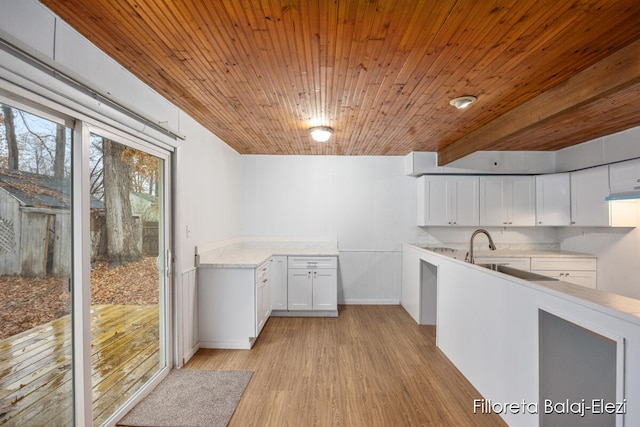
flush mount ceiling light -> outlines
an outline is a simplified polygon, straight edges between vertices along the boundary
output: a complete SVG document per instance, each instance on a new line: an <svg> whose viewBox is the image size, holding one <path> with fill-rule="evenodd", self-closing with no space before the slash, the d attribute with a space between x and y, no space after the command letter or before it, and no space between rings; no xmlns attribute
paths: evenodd
<svg viewBox="0 0 640 427"><path fill-rule="evenodd" d="M475 96L460 96L462 97L455 98L450 101L450 104L458 109L462 109L467 107L477 99Z"/></svg>
<svg viewBox="0 0 640 427"><path fill-rule="evenodd" d="M315 127L309 128L309 132L314 140L320 142L326 142L331 136L333 132L332 128L324 126L319 126Z"/></svg>

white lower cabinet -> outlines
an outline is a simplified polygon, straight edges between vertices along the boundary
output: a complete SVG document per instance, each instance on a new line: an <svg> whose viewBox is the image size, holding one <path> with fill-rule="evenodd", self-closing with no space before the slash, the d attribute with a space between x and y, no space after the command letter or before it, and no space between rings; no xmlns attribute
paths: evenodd
<svg viewBox="0 0 640 427"><path fill-rule="evenodd" d="M258 336L269 317L271 313L271 297L270 274L270 265L271 261L268 261L256 269L256 281L255 285L256 293L255 301L256 307L256 337Z"/></svg>
<svg viewBox="0 0 640 427"><path fill-rule="evenodd" d="M312 271L309 269L288 269L288 283L289 287L288 294L288 310L311 310L313 303L313 288Z"/></svg>
<svg viewBox="0 0 640 427"><path fill-rule="evenodd" d="M567 282L595 289L597 284L597 261L595 257L573 258L575 257L552 257L548 258L544 257L531 257L531 271L535 273Z"/></svg>
<svg viewBox="0 0 640 427"><path fill-rule="evenodd" d="M337 311L337 257L290 257L288 259L288 268L287 281L288 293L287 298L289 311L307 311L330 312Z"/></svg>
<svg viewBox="0 0 640 427"><path fill-rule="evenodd" d="M271 300L271 306L272 310L287 310L288 306L287 265L287 256L277 255L279 256L273 256L270 268Z"/></svg>
<svg viewBox="0 0 640 427"><path fill-rule="evenodd" d="M267 321L271 311L271 297L269 279L269 270L270 262L268 261L256 268L198 268L198 320L200 348L211 348L250 349Z"/></svg>
<svg viewBox="0 0 640 427"><path fill-rule="evenodd" d="M596 287L596 271L588 271L566 270L562 271L544 270L539 270L533 271L532 272L556 279L562 281L595 289Z"/></svg>
<svg viewBox="0 0 640 427"><path fill-rule="evenodd" d="M595 257L555 256L546 256L527 257L525 256L503 257L480 256L475 258L475 264L497 264L532 272L559 280L591 288L596 288L597 272L597 260Z"/></svg>

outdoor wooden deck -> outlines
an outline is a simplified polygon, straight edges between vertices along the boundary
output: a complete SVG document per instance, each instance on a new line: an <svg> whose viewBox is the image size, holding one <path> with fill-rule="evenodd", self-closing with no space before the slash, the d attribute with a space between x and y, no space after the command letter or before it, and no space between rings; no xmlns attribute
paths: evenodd
<svg viewBox="0 0 640 427"><path fill-rule="evenodd" d="M72 372L70 315L61 318L0 341L0 425L61 426L72 425ZM94 425L99 425L130 397L139 384L146 382L159 368L159 323L158 306L106 305L92 306L92 372Z"/></svg>

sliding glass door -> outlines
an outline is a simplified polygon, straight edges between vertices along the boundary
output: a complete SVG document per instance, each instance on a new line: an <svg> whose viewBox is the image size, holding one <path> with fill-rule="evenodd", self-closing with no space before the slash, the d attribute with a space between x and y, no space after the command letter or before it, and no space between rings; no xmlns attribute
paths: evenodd
<svg viewBox="0 0 640 427"><path fill-rule="evenodd" d="M74 419L71 303L72 231L71 155L72 130L66 120L44 114L38 115L4 104L0 104L0 425L71 425Z"/></svg>
<svg viewBox="0 0 640 427"><path fill-rule="evenodd" d="M141 389L166 366L163 322L165 318L165 227L165 163L163 159L104 132L92 132L89 138L91 211L90 216L91 242L91 325L92 393L94 425L100 425Z"/></svg>
<svg viewBox="0 0 640 427"><path fill-rule="evenodd" d="M168 229L169 152L117 130L70 118L18 98L14 104L0 102L0 425L101 425L112 422L123 409L132 406L142 390L160 379L170 366L169 351Z"/></svg>

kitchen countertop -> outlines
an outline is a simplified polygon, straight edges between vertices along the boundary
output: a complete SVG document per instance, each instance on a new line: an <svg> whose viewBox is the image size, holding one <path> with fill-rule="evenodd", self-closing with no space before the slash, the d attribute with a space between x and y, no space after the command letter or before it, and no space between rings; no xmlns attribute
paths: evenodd
<svg viewBox="0 0 640 427"><path fill-rule="evenodd" d="M640 300L624 296L582 286L562 281L531 281L531 283L571 296L575 298L607 308L611 310L629 315L640 319Z"/></svg>
<svg viewBox="0 0 640 427"><path fill-rule="evenodd" d="M298 248L294 247L262 248L251 248L241 247L229 250L222 253L214 251L206 252L198 255L199 259L197 263L197 267L204 268L255 268L269 259L270 257L278 255L289 256L338 256L340 252L335 248Z"/></svg>
<svg viewBox="0 0 640 427"><path fill-rule="evenodd" d="M474 259L487 257L498 258L508 258L553 257L593 258L595 258L595 255L570 251L554 250L528 249L498 249L493 251L484 249L478 249L476 245L474 252ZM463 248L458 245L452 247L446 246L439 247L423 246L408 244L418 248L440 254L452 258L460 260L464 260L468 252L468 246Z"/></svg>
<svg viewBox="0 0 640 427"><path fill-rule="evenodd" d="M481 272L503 277L507 276L512 280L516 280L523 285L531 287L546 289L548 293L553 293L559 296L563 295L575 301L582 301L599 307L613 314L617 313L621 317L640 324L640 300L628 297L557 280L525 280L499 272L490 270L477 265L469 264L464 262L465 250L457 250L457 254L462 253L462 258L454 258L450 250L443 250L436 247L422 247L409 244L410 246L430 252L436 255L455 259L465 267L476 268ZM504 251L498 250L494 251L479 251L475 257L485 256L498 257L530 257L535 256L554 257L565 257L594 258L594 255L564 251L524 250ZM630 318L624 316L632 316Z"/></svg>

